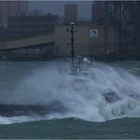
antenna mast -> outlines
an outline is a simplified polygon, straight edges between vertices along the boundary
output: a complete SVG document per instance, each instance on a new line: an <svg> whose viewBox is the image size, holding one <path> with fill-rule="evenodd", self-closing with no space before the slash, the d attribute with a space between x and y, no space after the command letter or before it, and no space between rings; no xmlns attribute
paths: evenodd
<svg viewBox="0 0 140 140"><path fill-rule="evenodd" d="M71 39L70 37L71 45L71 58L72 66L74 66L74 58L75 54L74 45L74 32L76 32L75 28L75 24L73 22L71 23L70 24L71 27L69 28L71 29L67 28L67 32L70 32L71 34Z"/></svg>

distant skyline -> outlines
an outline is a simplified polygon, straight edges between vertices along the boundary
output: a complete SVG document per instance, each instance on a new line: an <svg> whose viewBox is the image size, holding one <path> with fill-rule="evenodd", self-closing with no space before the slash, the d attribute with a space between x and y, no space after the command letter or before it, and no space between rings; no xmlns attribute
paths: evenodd
<svg viewBox="0 0 140 140"><path fill-rule="evenodd" d="M30 10L34 10L37 9L43 12L44 13L49 13L56 14L60 16L64 16L64 5L69 3L73 3L78 5L78 17L80 18L89 19L90 21L91 17L91 7L92 1L31 1L30 0L29 5Z"/></svg>

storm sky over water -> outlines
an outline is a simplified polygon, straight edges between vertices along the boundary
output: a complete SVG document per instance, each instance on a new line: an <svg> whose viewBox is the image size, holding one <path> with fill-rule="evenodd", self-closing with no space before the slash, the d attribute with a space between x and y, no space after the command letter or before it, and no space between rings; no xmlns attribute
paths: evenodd
<svg viewBox="0 0 140 140"><path fill-rule="evenodd" d="M58 14L59 16L63 16L64 14L64 5L70 3L70 4L73 3L78 5L78 17L81 18L87 19L91 19L91 6L92 2L90 1L30 1L29 6L31 10L37 9L43 11L43 13L47 13Z"/></svg>

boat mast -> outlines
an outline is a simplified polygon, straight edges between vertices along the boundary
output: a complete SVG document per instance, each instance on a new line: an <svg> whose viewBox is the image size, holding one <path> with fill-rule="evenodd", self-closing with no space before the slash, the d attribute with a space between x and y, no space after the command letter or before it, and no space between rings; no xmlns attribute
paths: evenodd
<svg viewBox="0 0 140 140"><path fill-rule="evenodd" d="M71 29L67 28L67 32L70 32L71 34L71 39L70 37L71 45L71 58L72 66L74 66L74 58L75 54L74 45L74 32L76 32L75 29L75 24L73 22L71 23L70 24L71 27L69 28Z"/></svg>

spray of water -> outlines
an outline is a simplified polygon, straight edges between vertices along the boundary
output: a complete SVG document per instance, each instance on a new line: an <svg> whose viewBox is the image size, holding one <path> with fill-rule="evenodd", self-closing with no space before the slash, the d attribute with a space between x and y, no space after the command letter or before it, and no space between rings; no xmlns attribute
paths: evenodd
<svg viewBox="0 0 140 140"><path fill-rule="evenodd" d="M28 116L5 118L7 117L0 117L0 123L9 123L29 121L58 118L65 118L72 117L79 118L84 120L98 122L110 120L125 117L140 117L140 102L139 104L140 96L140 78L127 72L122 69L118 68L114 68L105 64L99 63L94 63L88 71L80 72L74 73L76 74L71 74L69 70L69 65L65 63L51 63L45 67L35 71L33 74L25 78L17 87L16 91L7 99L7 103L30 104L44 104L46 105L56 101L62 104L66 108L66 112L64 113L55 112L42 117L37 116L27 117Z"/></svg>

